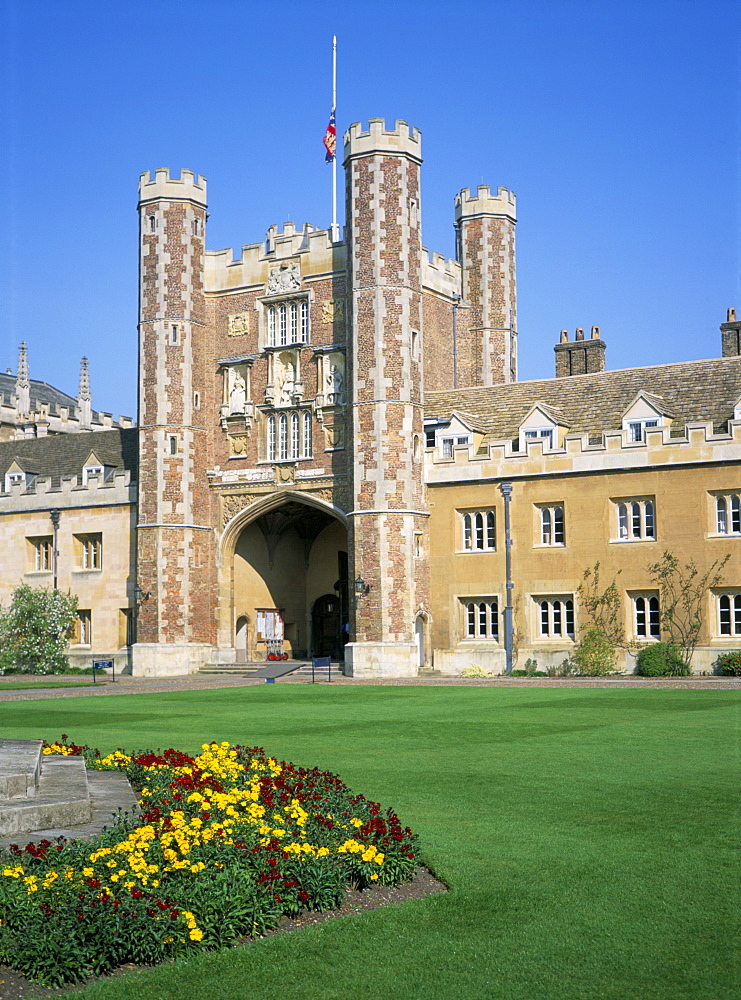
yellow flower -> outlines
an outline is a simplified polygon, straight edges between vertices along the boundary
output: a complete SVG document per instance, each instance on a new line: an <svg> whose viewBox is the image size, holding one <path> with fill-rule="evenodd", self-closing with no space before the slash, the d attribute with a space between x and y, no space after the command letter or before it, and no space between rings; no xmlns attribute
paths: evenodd
<svg viewBox="0 0 741 1000"><path fill-rule="evenodd" d="M189 931L189 938L194 941L198 941L202 940L203 936L203 931L196 927Z"/></svg>
<svg viewBox="0 0 741 1000"><path fill-rule="evenodd" d="M86 867L81 870L84 877L92 877L94 873L94 869L90 867Z"/></svg>

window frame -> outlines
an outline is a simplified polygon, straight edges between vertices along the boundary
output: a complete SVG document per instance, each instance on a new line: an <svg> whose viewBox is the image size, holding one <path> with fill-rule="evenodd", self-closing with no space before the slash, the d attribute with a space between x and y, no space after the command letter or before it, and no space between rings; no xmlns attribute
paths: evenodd
<svg viewBox="0 0 741 1000"><path fill-rule="evenodd" d="M462 618L462 641L471 642L478 642L482 641L500 643L501 631L499 621L501 613L499 596L490 595L460 598Z"/></svg>
<svg viewBox="0 0 741 1000"><path fill-rule="evenodd" d="M78 608L76 612L75 625L75 631L73 644L80 646L92 646L92 613L91 609L80 609Z"/></svg>
<svg viewBox="0 0 741 1000"><path fill-rule="evenodd" d="M78 552L78 571L87 572L98 572L102 570L102 532L96 532L73 535Z"/></svg>
<svg viewBox="0 0 741 1000"><path fill-rule="evenodd" d="M625 418L624 425L630 443L644 443L646 439L646 429L653 429L663 427L663 418L659 415L638 419Z"/></svg>
<svg viewBox="0 0 741 1000"><path fill-rule="evenodd" d="M613 499L615 524L615 534L612 541L617 543L652 542L657 541L656 518L656 502L654 497L629 497L625 498Z"/></svg>
<svg viewBox="0 0 741 1000"><path fill-rule="evenodd" d="M720 537L731 537L741 535L741 490L724 493L713 494L714 499L715 527L714 534Z"/></svg>
<svg viewBox="0 0 741 1000"><path fill-rule="evenodd" d="M536 547L560 548L565 547L565 505L562 501L557 503L535 504L538 515L538 522L537 529L539 541L536 543ZM546 529L546 520L548 524Z"/></svg>
<svg viewBox="0 0 741 1000"><path fill-rule="evenodd" d="M661 641L661 616L660 597L658 591L644 591L640 592L631 592L629 596L631 604L632 620L632 634L634 638L647 642Z"/></svg>
<svg viewBox="0 0 741 1000"><path fill-rule="evenodd" d="M532 595L535 614L535 627L534 631L535 641L539 642L574 643L576 639L576 606L573 594L555 594L551 595Z"/></svg>
<svg viewBox="0 0 741 1000"><path fill-rule="evenodd" d="M716 607L715 622L715 638L726 641L741 639L741 589L723 588L725 589L713 592ZM727 603L727 629L724 631L724 603Z"/></svg>
<svg viewBox="0 0 741 1000"><path fill-rule="evenodd" d="M463 554L478 553L488 553L497 552L496 507L482 508L461 509L456 512L460 522L459 534L460 546L458 552Z"/></svg>

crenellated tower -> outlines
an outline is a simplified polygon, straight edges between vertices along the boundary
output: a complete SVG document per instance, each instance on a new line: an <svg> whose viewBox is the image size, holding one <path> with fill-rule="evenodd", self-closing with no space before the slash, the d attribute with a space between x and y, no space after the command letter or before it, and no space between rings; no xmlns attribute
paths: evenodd
<svg viewBox="0 0 741 1000"><path fill-rule="evenodd" d="M191 665L208 656L214 641L214 614L210 595L214 560L210 535L208 486L203 471L206 466L206 433L198 406L203 395L205 310L203 279L206 213L206 180L182 169L180 178L171 177L167 169L157 169L153 175L142 173L139 186L140 243L139 363L139 444L138 585L141 591L134 656L134 673L183 673L183 660Z"/></svg>
<svg viewBox="0 0 741 1000"><path fill-rule="evenodd" d="M462 268L462 305L467 307L467 321L458 334L458 387L485 386L517 381L516 263L515 250L516 201L514 193L501 186L494 195L488 186L480 185L474 194L464 188L455 198L455 211L458 259Z"/></svg>
<svg viewBox="0 0 741 1000"><path fill-rule="evenodd" d="M344 137L347 200L346 233L351 300L352 480L350 523L351 578L364 581L356 587L351 641L345 653L354 676L415 674L419 663L414 631L429 605L426 550L427 505L423 471L422 268L420 189L421 139L419 131L398 120L390 130L381 119L372 119L367 130L354 123Z"/></svg>

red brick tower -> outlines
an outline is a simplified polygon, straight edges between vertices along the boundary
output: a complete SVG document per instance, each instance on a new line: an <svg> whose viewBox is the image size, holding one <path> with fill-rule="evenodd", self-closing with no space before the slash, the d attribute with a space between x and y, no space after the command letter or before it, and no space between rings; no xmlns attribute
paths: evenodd
<svg viewBox="0 0 741 1000"><path fill-rule="evenodd" d="M484 386L517 381L517 339L515 245L516 201L514 194L501 186L493 195L487 185L480 185L475 195L465 188L455 197L455 209L459 259L462 269L462 305L468 307L460 318L465 318L458 335L458 387Z"/></svg>
<svg viewBox="0 0 741 1000"><path fill-rule="evenodd" d="M136 674L184 673L209 655L216 637L212 601L214 555L212 548L206 468L206 434L196 401L204 395L203 345L205 316L203 280L206 210L206 181L183 169L180 179L171 178L168 170L158 168L153 179L147 171L141 176L140 193L139 443L138 585L142 591L138 603L137 642L134 648L133 669Z"/></svg>
<svg viewBox="0 0 741 1000"><path fill-rule="evenodd" d="M352 392L352 508L350 515L351 579L362 579L355 588L352 641L345 651L354 676L416 674L419 660L414 631L429 605L426 550L427 505L423 471L422 296L422 262L420 192L421 139L418 131L399 121L388 131L382 119L372 119L366 132L356 122L346 133L344 142L347 202L346 229L352 322L349 358Z"/></svg>

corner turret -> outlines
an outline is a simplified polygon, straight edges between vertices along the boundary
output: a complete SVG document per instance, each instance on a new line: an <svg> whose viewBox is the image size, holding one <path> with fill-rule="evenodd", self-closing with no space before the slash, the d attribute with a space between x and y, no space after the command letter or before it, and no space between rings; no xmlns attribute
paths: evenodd
<svg viewBox="0 0 741 1000"><path fill-rule="evenodd" d="M501 186L494 195L488 185L479 185L474 195L467 187L454 197L457 257L462 267L462 303L470 308L467 330L462 331L458 343L459 387L515 382L517 378L516 260L515 251L516 201L515 194Z"/></svg>

